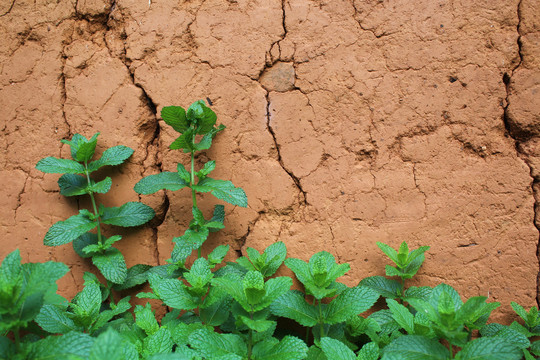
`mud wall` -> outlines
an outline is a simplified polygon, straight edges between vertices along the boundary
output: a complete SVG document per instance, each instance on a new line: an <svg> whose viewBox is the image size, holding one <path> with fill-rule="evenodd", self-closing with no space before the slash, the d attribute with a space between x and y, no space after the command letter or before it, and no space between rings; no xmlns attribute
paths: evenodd
<svg viewBox="0 0 540 360"><path fill-rule="evenodd" d="M88 136L101 131L98 151L121 143L136 150L127 165L98 174L113 177L113 190L97 199L110 206L140 199L155 208L158 215L149 227L121 232L124 238L119 244L130 266L138 263L163 264L172 249L171 239L182 234L190 218L190 195L187 191L140 197L131 189L145 175L176 169L176 163L188 158L167 148L176 135L158 116L163 105L187 105L208 97L226 130L215 139L215 147L199 157L199 161L217 160L216 178L230 179L248 193L249 209L226 206L226 228L209 239L204 248L206 252L218 244L231 244L231 260L250 246L261 249L280 239L286 243L290 256L308 259L315 251L328 250L353 269L343 280L352 286L362 277L384 273L385 260L374 243L379 240L396 246L405 239L412 246L432 246L417 281L432 285L443 281L457 288L465 297L483 295L504 305L497 318L507 317L511 299L529 307L537 303L540 182L540 4L534 0L363 0L178 0L4 0L0 5L0 210L1 258L18 247L26 261L58 260L67 263L73 271L60 281L63 295L72 296L82 285L82 274L93 267L78 257L69 246L46 248L41 241L50 226L89 205L87 199L64 198L58 193L57 175L44 175L33 167L44 156L69 157L69 149L59 141L78 133ZM199 202L209 214L215 201L204 195Z"/></svg>

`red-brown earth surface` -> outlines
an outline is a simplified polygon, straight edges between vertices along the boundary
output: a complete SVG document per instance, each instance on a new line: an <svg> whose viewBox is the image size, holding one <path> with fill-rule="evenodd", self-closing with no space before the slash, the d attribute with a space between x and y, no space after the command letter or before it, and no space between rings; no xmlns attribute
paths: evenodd
<svg viewBox="0 0 540 360"><path fill-rule="evenodd" d="M416 284L435 285L443 281L457 288L464 297L484 295L503 304L494 320L511 321L509 301L516 301L527 307L537 305L538 252L540 217L540 3L536 0L193 0L189 1L143 0L3 0L0 4L0 231L2 244L0 258L19 247L25 261L63 260L73 271L60 281L61 294L70 297L82 287L82 273L93 269L88 261L80 259L69 245L53 248L42 245L47 228L88 205L88 199L63 198L58 192L57 175L45 175L34 168L38 160L46 156L69 157L69 148L59 142L77 133L87 136L100 132L98 151L123 143L136 151L127 164L98 174L113 177L113 190L97 199L110 206L140 200L152 206L159 216L147 227L126 231L120 245L129 266L139 263L164 264L172 248L171 238L182 234L191 218L191 202L188 190L138 197L132 186L144 176L176 169L177 161L188 162L187 156L167 148L176 135L159 117L161 108L170 105L189 106L194 100L209 98L220 122L228 128L215 139L215 147L198 157L199 162L217 160L216 178L229 179L247 191L249 208L226 206L226 228L211 237L204 247L205 253L220 243L232 246L228 259L234 259L249 246L260 250L278 240L286 242L289 256L307 259L317 251L328 250L341 262L350 262L352 269L342 280L352 286L365 276L382 275L387 261L375 244L380 240L395 247L405 240L413 247L431 245ZM216 200L204 195L199 200L208 216Z"/></svg>

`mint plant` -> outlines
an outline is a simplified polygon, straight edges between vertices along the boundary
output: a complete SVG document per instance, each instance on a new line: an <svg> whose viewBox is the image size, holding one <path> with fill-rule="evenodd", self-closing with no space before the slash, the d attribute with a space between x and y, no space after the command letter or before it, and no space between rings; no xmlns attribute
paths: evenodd
<svg viewBox="0 0 540 360"><path fill-rule="evenodd" d="M0 358L13 359L21 357L29 351L30 341L20 338L20 329L32 332L38 330L31 327L33 321L38 315L42 306L44 305L61 303L64 299L56 294L57 288L56 282L68 272L69 268L64 264L56 262L36 263L29 263L21 264L20 252L16 250L6 256L0 267ZM5 335L13 335L14 343L13 345Z"/></svg>
<svg viewBox="0 0 540 360"><path fill-rule="evenodd" d="M291 290L276 299L271 306L271 311L274 315L291 319L307 328L306 337L306 342L309 341L310 328L316 345L325 337L332 337L348 344L344 331L346 321L369 309L379 297L378 293L371 289L360 285L352 288L336 281L340 277L350 270L349 264L336 264L335 259L330 253L322 251L313 255L308 263L299 259L291 258L285 260L285 265L293 271L299 281L304 285L305 294L297 290ZM312 303L307 301L306 296L314 298ZM323 302L323 299L333 298L332 300ZM317 350L310 350L310 352L317 352Z"/></svg>
<svg viewBox="0 0 540 360"><path fill-rule="evenodd" d="M181 135L170 145L170 149L178 149L190 154L191 162L188 171L183 164L178 163L177 172L163 172L145 177L135 185L134 190L140 194L152 194L161 190L176 191L187 187L191 189L192 199L192 212L193 218L183 236L173 238L175 245L172 255L171 262L182 268L184 262L194 249L198 249L198 257L201 257L201 247L209 234L223 228L224 214L224 208L221 204L215 206L212 219L207 220L198 207L196 194L209 192L217 198L233 205L247 207L247 198L245 192L240 188L235 187L230 181L213 179L208 176L216 167L215 161L207 161L200 170L195 171L195 152L206 150L211 147L213 138L221 131L225 129L224 125L216 126L217 115L206 105L202 99L189 106L187 113L181 106L168 106L163 108L161 112L162 119Z"/></svg>
<svg viewBox="0 0 540 360"><path fill-rule="evenodd" d="M410 251L407 243L404 240L397 251L388 245L381 242L377 242L377 246L388 256L395 266L385 265L386 275L392 277L399 277L400 281L390 279L380 276L374 276L363 279L359 284L372 288L385 298L398 299L402 300L405 295L405 280L410 279L418 272L425 259L424 253L431 247L423 246L417 249ZM421 291L429 291L429 289L421 289L413 288L410 290L416 292Z"/></svg>
<svg viewBox="0 0 540 360"><path fill-rule="evenodd" d="M94 155L99 133L96 133L92 138L88 139L79 134L75 134L70 141L62 139L62 143L70 145L72 159L66 159L51 157L44 158L37 163L36 168L41 171L47 173L63 174L58 181L61 195L68 196L90 195L93 212L86 209L79 210L79 214L53 224L45 235L44 244L48 246L58 246L72 242L75 250L81 257L91 257L93 263L108 281L115 284L123 284L127 278L127 269L124 257L118 249L114 248L113 244L121 239L121 235L114 235L107 238L103 233L103 225L112 225L124 227L132 227L142 225L154 217L154 210L147 205L137 202L129 202L119 207L107 207L96 204L95 194L106 194L110 189L113 181L109 177L97 182L90 178L90 174L105 166L112 166L122 164L133 154L133 150L125 146L115 146L104 151L100 159L91 161ZM97 229L97 233L91 233L92 229Z"/></svg>

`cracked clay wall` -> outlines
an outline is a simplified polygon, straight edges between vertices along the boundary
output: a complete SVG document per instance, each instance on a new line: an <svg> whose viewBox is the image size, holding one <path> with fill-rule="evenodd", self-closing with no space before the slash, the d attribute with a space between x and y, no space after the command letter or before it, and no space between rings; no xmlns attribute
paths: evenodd
<svg viewBox="0 0 540 360"><path fill-rule="evenodd" d="M277 240L285 241L290 256L308 259L315 251L326 250L353 267L343 280L353 286L364 276L382 275L386 261L374 243L380 240L396 247L404 239L412 246L432 246L417 281L431 286L443 281L457 288L465 297L484 295L504 304L494 320L509 321L511 299L527 306L536 305L540 214L540 2L533 0L151 0L8 0L0 2L0 210L1 258L18 247L26 261L58 260L67 263L73 271L60 282L62 294L69 297L82 287L82 272L91 270L91 265L77 257L69 245L50 249L42 244L48 227L89 205L87 199L62 198L57 189L57 175L44 175L33 167L44 156L69 156L68 147L59 143L77 133L88 136L101 131L99 150L122 143L136 150L127 165L98 174L113 177L113 190L98 199L109 206L139 199L132 186L145 175L176 169L176 162L188 160L181 153L167 150L175 135L158 116L163 105L183 105L208 97L226 130L216 138L215 147L198 158L217 160L216 178L230 179L248 193L249 209L226 206L226 228L209 239L205 252L219 244L231 244L230 260L250 246L260 250ZM130 266L138 263L163 264L172 249L171 238L182 234L190 218L190 196L186 191L139 197L159 214L148 227L124 231L120 246ZM203 197L204 211L210 212L215 200Z"/></svg>

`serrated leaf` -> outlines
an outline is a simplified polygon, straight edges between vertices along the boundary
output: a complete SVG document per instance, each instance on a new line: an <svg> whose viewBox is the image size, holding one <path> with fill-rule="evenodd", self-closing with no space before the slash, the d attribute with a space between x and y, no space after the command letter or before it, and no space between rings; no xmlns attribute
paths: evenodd
<svg viewBox="0 0 540 360"><path fill-rule="evenodd" d="M112 180L110 177L106 177L105 179L92 185L88 187L88 190L94 193L103 193L101 194L107 193L110 189L112 185Z"/></svg>
<svg viewBox="0 0 540 360"><path fill-rule="evenodd" d="M144 350L143 354L146 356L157 354L162 354L171 353L174 345L170 332L166 327L162 327L156 332L144 339Z"/></svg>
<svg viewBox="0 0 540 360"><path fill-rule="evenodd" d="M496 336L504 339L508 342L517 347L523 350L529 348L531 344L528 338L523 334L509 327L505 327L497 332Z"/></svg>
<svg viewBox="0 0 540 360"><path fill-rule="evenodd" d="M96 254L92 256L92 260L93 264L97 267L106 279L116 284L122 284L126 280L127 274L127 267L124 258L122 254L118 249L114 248L109 248L104 252L100 254Z"/></svg>
<svg viewBox="0 0 540 360"><path fill-rule="evenodd" d="M194 219L195 224L199 226L203 226L206 222L206 221L203 214L201 210L195 206L193 206L192 209L193 221Z"/></svg>
<svg viewBox="0 0 540 360"><path fill-rule="evenodd" d="M242 357L247 356L247 347L243 340L240 336L231 334L218 334L206 329L200 329L193 332L189 337L189 344L197 351L200 356L210 359L214 359L220 356L235 355Z"/></svg>
<svg viewBox="0 0 540 360"><path fill-rule="evenodd" d="M349 349L346 345L339 341L328 337L323 337L320 342L321 347L324 353L328 359L337 360L356 360L356 356L353 351Z"/></svg>
<svg viewBox="0 0 540 360"><path fill-rule="evenodd" d="M358 351L357 359L360 360L378 360L380 355L379 347L378 347L377 343L373 342L370 342L370 343L363 345L359 352Z"/></svg>
<svg viewBox="0 0 540 360"><path fill-rule="evenodd" d="M453 303L453 307L454 311L458 311L463 304L463 303L459 294L455 289L448 285L443 283L435 287L432 291L429 299L429 303L436 309L438 308L441 296L444 292L450 298L452 303Z"/></svg>
<svg viewBox="0 0 540 360"><path fill-rule="evenodd" d="M70 145L71 149L71 154L74 160L80 162L84 162L90 160L94 154L95 149L97 142L97 138L99 135L99 133L95 133L92 138L88 140L83 136L79 134L76 134L73 136L71 141L65 140L61 140L62 143Z"/></svg>
<svg viewBox="0 0 540 360"><path fill-rule="evenodd" d="M185 168L183 164L179 163L177 165L177 170L178 174L183 181L187 184L190 184L191 180L191 174Z"/></svg>
<svg viewBox="0 0 540 360"><path fill-rule="evenodd" d="M168 190L175 191L179 190L189 185L189 183L185 182L177 172L162 172L157 174L147 176L140 180L134 187L134 191L140 194L145 194L143 195L151 194L164 189Z"/></svg>
<svg viewBox="0 0 540 360"><path fill-rule="evenodd" d="M214 160L211 160L204 164L203 168L199 171L197 172L197 176L200 178L204 178L214 170L216 166L216 164Z"/></svg>
<svg viewBox="0 0 540 360"><path fill-rule="evenodd" d="M87 232L93 229L97 226L97 222L92 221L86 216L82 214L78 214L71 217L64 221L59 221L51 226L45 236L44 240L44 244L48 246L59 246L70 242Z"/></svg>
<svg viewBox="0 0 540 360"><path fill-rule="evenodd" d="M397 338L384 348L382 360L448 360L448 350L435 339L429 339L422 336L412 335L405 335Z"/></svg>
<svg viewBox="0 0 540 360"><path fill-rule="evenodd" d="M193 128L190 127L176 139L171 143L169 147L171 150L180 149L184 149L184 152L188 152L195 151L195 147L193 143L194 139Z"/></svg>
<svg viewBox="0 0 540 360"><path fill-rule="evenodd" d="M243 189L237 188L230 181L211 179L213 178L206 177L198 182L197 185L192 186L193 189L199 192L210 192L217 198L225 201L231 204L243 207L247 207L247 197Z"/></svg>
<svg viewBox="0 0 540 360"><path fill-rule="evenodd" d="M209 149L211 147L213 138L221 131L225 129L225 126L221 124L217 127L213 128L207 133L204 135L200 142L196 143L195 144L194 148L198 151L205 150Z"/></svg>
<svg viewBox="0 0 540 360"><path fill-rule="evenodd" d="M191 268L190 271L184 274L184 278L189 284L195 288L204 288L204 293L206 293L206 285L210 282L213 277L213 275L210 269L210 265L207 259L201 257L201 258L196 259Z"/></svg>
<svg viewBox="0 0 540 360"><path fill-rule="evenodd" d="M173 308L183 310L191 310L197 308L199 304L198 305L197 299L190 295L188 291L185 289L185 285L180 281L176 279L164 279L150 273L149 278L150 286L156 295L167 305Z"/></svg>
<svg viewBox="0 0 540 360"><path fill-rule="evenodd" d="M87 359L90 353L94 340L90 335L84 333L72 332L62 336L50 336L32 344L30 352L28 356L29 359L38 360L67 359Z"/></svg>
<svg viewBox="0 0 540 360"><path fill-rule="evenodd" d="M71 331L76 331L80 330L80 326L79 328L68 315L63 307L57 306L55 305L45 304L41 309L35 320L42 329L50 333L57 334L65 334Z"/></svg>
<svg viewBox="0 0 540 360"><path fill-rule="evenodd" d="M306 358L308 350L307 345L301 340L292 336L286 336L279 342L270 339L259 342L253 347L253 360L301 360Z"/></svg>
<svg viewBox="0 0 540 360"><path fill-rule="evenodd" d="M382 276L371 276L360 281L359 285L367 287L372 289L384 297L394 299L400 297L401 288L401 284L394 280L388 279Z"/></svg>
<svg viewBox="0 0 540 360"><path fill-rule="evenodd" d="M208 261L213 265L221 263L225 257L228 252L229 248L229 245L221 245L217 247L208 255Z"/></svg>
<svg viewBox="0 0 540 360"><path fill-rule="evenodd" d="M105 359L110 360L123 360L125 359L122 345L123 341L121 336L115 331L111 327L103 333L98 336L94 343L90 352L89 360L101 360Z"/></svg>
<svg viewBox="0 0 540 360"><path fill-rule="evenodd" d="M60 193L64 196L75 196L82 195L87 193L87 189L88 183L86 177L80 175L72 174L64 174L59 178L58 183L60 189Z"/></svg>
<svg viewBox="0 0 540 360"><path fill-rule="evenodd" d="M140 305L136 305L134 313L135 313L135 322L137 326L144 330L147 335L151 335L158 331L159 325L152 310L151 306L148 302L144 307Z"/></svg>
<svg viewBox="0 0 540 360"><path fill-rule="evenodd" d="M105 150L102 155L100 159L99 159L88 164L88 171L91 172L95 171L104 166L112 166L122 164L126 160L133 154L133 150L127 146L119 145L120 146L115 146Z"/></svg>
<svg viewBox="0 0 540 360"><path fill-rule="evenodd" d="M248 301L242 284L241 277L235 274L231 273L221 277L212 279L211 284L215 287L217 287L221 289L236 300L246 311L251 311L251 307Z"/></svg>
<svg viewBox="0 0 540 360"><path fill-rule="evenodd" d="M265 286L262 274L258 271L248 271L244 277L243 282L243 288L248 304L253 305L257 304L261 301L265 294ZM245 310L248 311L248 309Z"/></svg>
<svg viewBox="0 0 540 360"><path fill-rule="evenodd" d="M176 131L182 133L187 129L189 125L186 116L186 111L182 107L178 106L168 106L163 108L161 111L161 115L162 119Z"/></svg>
<svg viewBox="0 0 540 360"><path fill-rule="evenodd" d="M198 230L192 229L187 229L184 234L184 235L179 237L173 238L173 243L185 243L187 247L193 249L197 249L201 247L204 242L208 238L209 232L208 228L203 227Z"/></svg>
<svg viewBox="0 0 540 360"><path fill-rule="evenodd" d="M364 312L370 308L379 297L379 294L367 287L358 286L346 290L333 300L328 305L324 314L324 322L327 324L334 324L345 321L349 318Z"/></svg>
<svg viewBox="0 0 540 360"><path fill-rule="evenodd" d="M277 277L268 280L265 284L265 295L262 300L255 306L253 308L254 311L259 311L269 306L271 303L284 294L289 291L293 283L291 278L287 277Z"/></svg>
<svg viewBox="0 0 540 360"><path fill-rule="evenodd" d="M297 290L290 290L275 300L270 306L270 310L272 314L294 320L302 326L311 327L315 326L317 324L319 315L316 307L310 304L306 301L303 293Z"/></svg>
<svg viewBox="0 0 540 360"><path fill-rule="evenodd" d="M85 285L82 291L77 294L74 299L70 306L73 308L75 313L82 316L87 317L93 322L98 316L101 305L102 299L102 295L100 287L97 283L89 283Z"/></svg>
<svg viewBox="0 0 540 360"><path fill-rule="evenodd" d="M83 165L76 161L69 159L64 159L52 157L47 157L37 162L36 169L45 173L73 174L81 174L85 173L85 169Z"/></svg>
<svg viewBox="0 0 540 360"><path fill-rule="evenodd" d="M230 306L230 297L226 296L221 298L221 300L214 303L208 306L202 307L199 310L199 315L204 324L211 326L220 326L227 320L229 316Z"/></svg>
<svg viewBox="0 0 540 360"><path fill-rule="evenodd" d="M307 263L299 259L293 258L287 258L284 262L287 267L292 270L295 275L300 282L305 285L311 282L311 275L309 267Z"/></svg>
<svg viewBox="0 0 540 360"><path fill-rule="evenodd" d="M197 124L197 134L205 134L212 130L215 124L217 119L217 115L210 108L206 106L203 100L199 100L190 105L187 111L187 118L189 122L195 120Z"/></svg>
<svg viewBox="0 0 540 360"><path fill-rule="evenodd" d="M261 270L264 277L268 277L274 275L285 259L287 254L286 246L283 242L279 241L271 245L264 250L264 254L266 255L266 259L265 264Z"/></svg>
<svg viewBox="0 0 540 360"><path fill-rule="evenodd" d="M150 265L142 264L138 264L127 269L126 280L121 284L113 284L114 289L118 291L128 289L141 284L145 283L147 280L148 271L153 267Z"/></svg>
<svg viewBox="0 0 540 360"><path fill-rule="evenodd" d="M248 317L241 315L237 317L242 321L242 323L245 325L250 329L257 332L263 332L268 330L275 322L270 320L251 319Z"/></svg>
<svg viewBox="0 0 540 360"><path fill-rule="evenodd" d="M538 340L533 342L532 342L531 346L531 350L535 356L540 356L540 340Z"/></svg>
<svg viewBox="0 0 540 360"><path fill-rule="evenodd" d="M88 255L84 250L85 248L90 245L94 245L98 244L98 238L97 234L86 232L74 240L72 244L75 252L80 256L84 258L88 258L92 255Z"/></svg>
<svg viewBox="0 0 540 360"><path fill-rule="evenodd" d="M403 298L403 300L408 302L409 300L408 299L416 298L417 299L421 299L427 301L431 295L431 293L433 289L432 288L427 286L420 287L416 287L412 286L414 287L409 287L405 292Z"/></svg>
<svg viewBox="0 0 540 360"><path fill-rule="evenodd" d="M106 224L127 227L138 226L144 224L153 218L155 214L154 210L150 207L140 202L128 202L119 207L115 207L105 208L103 215L101 218L102 222Z"/></svg>
<svg viewBox="0 0 540 360"><path fill-rule="evenodd" d="M377 245L380 249L384 253L396 264L398 263L397 251L388 245L384 243L380 242L375 243L377 244Z"/></svg>
<svg viewBox="0 0 540 360"><path fill-rule="evenodd" d="M392 313L393 317L398 324L410 335L414 335L414 317L406 307L396 301L392 299L386 299L389 309Z"/></svg>
<svg viewBox="0 0 540 360"><path fill-rule="evenodd" d="M496 337L490 337L486 338L480 338L466 344L459 353L459 360L520 360L524 354L522 352L518 347L502 338Z"/></svg>

